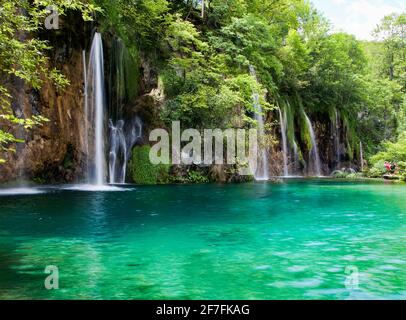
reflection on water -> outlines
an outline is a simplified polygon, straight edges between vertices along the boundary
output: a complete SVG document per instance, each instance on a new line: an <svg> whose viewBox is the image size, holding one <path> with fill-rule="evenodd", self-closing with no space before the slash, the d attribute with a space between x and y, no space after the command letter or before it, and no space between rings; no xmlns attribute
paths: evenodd
<svg viewBox="0 0 406 320"><path fill-rule="evenodd" d="M374 299L379 298L406 299L406 246L406 186L393 185L291 180L283 184L203 185L187 186L123 187L129 192L84 192L76 190L46 189L46 193L31 195L9 195L0 198L0 298L113 299ZM44 270L47 265L57 265L60 273L60 290L46 291L43 284L46 276ZM345 286L349 266L358 272L359 286L351 289Z"/></svg>

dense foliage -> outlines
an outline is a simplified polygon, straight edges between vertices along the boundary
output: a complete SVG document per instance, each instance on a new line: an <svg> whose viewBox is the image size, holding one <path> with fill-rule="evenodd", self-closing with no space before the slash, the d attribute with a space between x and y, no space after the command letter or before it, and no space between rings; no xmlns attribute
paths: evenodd
<svg viewBox="0 0 406 320"><path fill-rule="evenodd" d="M116 0L68 1L51 1L62 10L77 9L83 12L85 20L98 6L102 9L97 17L102 29L118 36L125 42L133 59L138 60L141 52L152 59L159 72L159 83L165 94L165 103L161 117L165 123L179 119L184 127L207 128L245 127L254 125L252 93L258 92L264 114L268 115L278 107L286 110L289 123L300 123L304 128L304 111L321 120L338 113L344 125L348 156L351 160L362 141L366 158L384 149L383 140L395 142L406 126L406 59L405 14L394 14L384 18L376 30L376 42L362 42L345 33L331 33L329 22L306 0L206 0L203 11L199 0ZM67 80L54 70L48 70L44 53L48 44L37 39L21 40L15 32L15 25L23 32L35 32L40 27L47 1L36 1L28 8L24 0L2 1L0 40L1 70L21 78L34 87L40 86L41 76L46 74L56 80L56 84L66 84ZM12 141L12 136L2 133L0 139L1 147ZM298 138L290 125L288 137L292 144ZM308 133L302 130L300 140L309 145ZM6 88L0 87L4 102L8 99ZM17 8L26 8L28 15L21 13L16 15ZM267 122L267 133L271 135L273 122ZM249 70L256 69L256 76Z"/></svg>
<svg viewBox="0 0 406 320"><path fill-rule="evenodd" d="M387 141L383 143L384 150L371 157L371 161L372 167L369 171L369 175L373 177L380 177L388 172L387 171L384 165L385 161L389 161L396 166L395 172L394 173L400 176L404 180L406 180L406 132L403 132L400 136L397 142L393 142Z"/></svg>
<svg viewBox="0 0 406 320"><path fill-rule="evenodd" d="M252 123L252 91L259 92L265 114L276 107L288 108L291 121L301 122L303 110L316 114L330 115L337 111L346 127L347 147L351 157L359 145L361 138L368 156L380 150L382 138L392 140L405 128L405 117L405 14L395 14L385 17L376 31L377 40L373 42L360 42L350 35L342 33L332 34L328 23L308 1L296 0L258 1L253 0L207 1L203 17L200 1L147 1L115 0L115 5L110 5L109 9L114 8L114 23L109 27L118 31L127 39L130 45L135 42L143 49L152 51L160 68L160 82L165 91L166 97L165 111L162 116L165 121L180 120L185 127L243 127ZM250 65L256 68L258 81L249 72ZM290 131L290 140L295 138Z"/></svg>
<svg viewBox="0 0 406 320"><path fill-rule="evenodd" d="M91 13L98 9L93 4L78 0L36 0L32 1L22 0L0 0L0 74L1 78L0 85L0 151L13 151L9 144L20 141L9 131L13 125L19 125L28 129L47 120L37 114L27 119L15 116L10 107L11 96L4 82L11 77L19 78L35 89L39 89L46 78L53 80L56 86L60 88L64 87L70 83L59 71L49 66L49 60L46 54L51 48L49 43L36 37L37 33L45 27L44 23L46 18L50 13L47 7L52 6L62 16L69 10L79 10L86 21L91 19ZM0 158L0 162L5 161Z"/></svg>

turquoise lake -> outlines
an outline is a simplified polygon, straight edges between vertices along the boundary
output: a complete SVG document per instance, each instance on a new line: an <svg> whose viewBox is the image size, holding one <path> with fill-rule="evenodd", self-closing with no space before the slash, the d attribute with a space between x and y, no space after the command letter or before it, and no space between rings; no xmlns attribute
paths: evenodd
<svg viewBox="0 0 406 320"><path fill-rule="evenodd" d="M64 187L47 187L37 189L37 193L19 195L0 189L0 299L406 299L406 185L368 182L352 182L325 180L292 180L277 184L259 183L220 185L129 186L102 191L88 191ZM51 264L59 269L59 290L47 290L43 284L47 275L44 271Z"/></svg>

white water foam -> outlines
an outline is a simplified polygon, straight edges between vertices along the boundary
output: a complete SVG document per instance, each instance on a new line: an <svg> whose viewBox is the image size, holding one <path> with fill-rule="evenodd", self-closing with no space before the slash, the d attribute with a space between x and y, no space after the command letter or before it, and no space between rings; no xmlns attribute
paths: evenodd
<svg viewBox="0 0 406 320"><path fill-rule="evenodd" d="M83 184L79 184L77 185L65 186L60 189L74 191L96 192L114 192L127 191L131 191L135 189L131 188L126 188L108 185L99 185Z"/></svg>
<svg viewBox="0 0 406 320"><path fill-rule="evenodd" d="M46 191L34 188L11 188L9 189L0 189L0 196L20 195L31 195L44 193Z"/></svg>
<svg viewBox="0 0 406 320"><path fill-rule="evenodd" d="M260 159L261 165L255 173L255 180L260 181L265 181L269 180L269 171L268 164L269 166L267 149L261 145L260 152ZM258 124L258 128L260 137L265 137L264 121L263 116L263 111L259 99L259 95L257 92L253 92L254 107L255 111L254 115L256 120ZM251 76L256 79L256 72L254 67L251 64L249 67Z"/></svg>

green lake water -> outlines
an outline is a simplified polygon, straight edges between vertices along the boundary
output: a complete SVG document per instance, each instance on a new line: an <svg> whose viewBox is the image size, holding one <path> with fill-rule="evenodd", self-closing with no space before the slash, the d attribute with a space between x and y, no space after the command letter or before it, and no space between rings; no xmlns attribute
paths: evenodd
<svg viewBox="0 0 406 320"><path fill-rule="evenodd" d="M290 180L280 184L262 183L227 185L131 186L123 190L94 192L53 188L39 189L43 193L15 195L0 191L0 299L406 299L406 185L332 181L326 180ZM59 290L45 290L44 281L48 275L44 271L47 265L57 266L59 271Z"/></svg>

